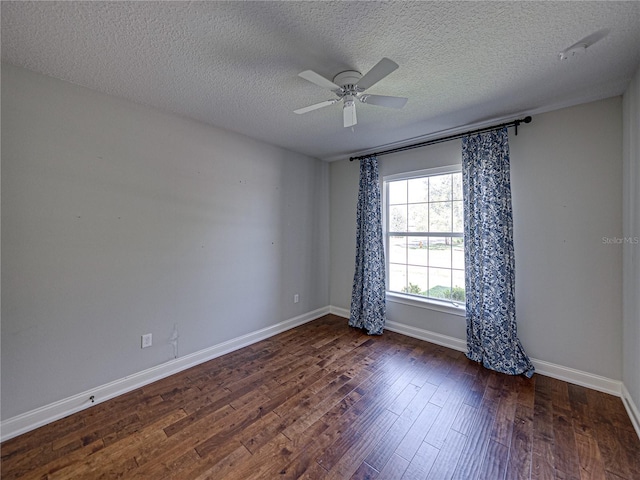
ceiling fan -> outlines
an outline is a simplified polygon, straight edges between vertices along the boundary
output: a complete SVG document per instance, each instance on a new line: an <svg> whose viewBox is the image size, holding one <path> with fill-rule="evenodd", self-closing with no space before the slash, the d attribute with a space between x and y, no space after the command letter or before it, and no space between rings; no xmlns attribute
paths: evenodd
<svg viewBox="0 0 640 480"><path fill-rule="evenodd" d="M299 76L310 82L333 92L338 97L306 107L295 110L295 114L302 114L343 101L343 121L344 127L351 127L357 124L355 100L368 104L398 109L403 108L408 99L403 97L374 95L363 92L399 68L398 64L387 58L383 58L363 76L360 72L350 70L339 73L331 81L311 70L302 71Z"/></svg>

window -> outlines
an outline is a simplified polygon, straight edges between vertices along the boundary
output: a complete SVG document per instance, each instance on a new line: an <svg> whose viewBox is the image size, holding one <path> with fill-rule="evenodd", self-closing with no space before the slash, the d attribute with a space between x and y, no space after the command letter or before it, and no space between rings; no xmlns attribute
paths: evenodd
<svg viewBox="0 0 640 480"><path fill-rule="evenodd" d="M407 174L388 176L384 178L387 275L387 292L397 293L452 303L456 306L464 306L465 298L462 185L462 175L459 166L433 169Z"/></svg>

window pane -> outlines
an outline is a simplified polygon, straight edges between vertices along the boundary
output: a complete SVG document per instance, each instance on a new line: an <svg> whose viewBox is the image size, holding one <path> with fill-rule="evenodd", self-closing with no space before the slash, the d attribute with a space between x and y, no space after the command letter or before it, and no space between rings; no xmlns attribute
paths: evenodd
<svg viewBox="0 0 640 480"><path fill-rule="evenodd" d="M453 226L452 231L461 233L464 231L463 222L463 205L462 201L452 201L453 209Z"/></svg>
<svg viewBox="0 0 640 480"><path fill-rule="evenodd" d="M448 299L451 294L451 270L439 268L429 268L429 287L428 296L438 298Z"/></svg>
<svg viewBox="0 0 640 480"><path fill-rule="evenodd" d="M437 202L435 203L429 203L429 231L434 232L452 232L452 202Z"/></svg>
<svg viewBox="0 0 640 480"><path fill-rule="evenodd" d="M396 205L389 208L390 211L389 216L389 232L406 232L407 228L406 205Z"/></svg>
<svg viewBox="0 0 640 480"><path fill-rule="evenodd" d="M451 235L463 233L464 227L462 189L462 173L446 174L386 182L388 201L386 207L388 231L397 233L386 237L387 243L388 291L424 296L457 302L464 305L465 300L464 277L464 238ZM438 237L420 236L425 233L434 234Z"/></svg>
<svg viewBox="0 0 640 480"><path fill-rule="evenodd" d="M406 272L406 265L390 264L389 267L389 284L388 289L391 291L402 292L405 288L407 283Z"/></svg>
<svg viewBox="0 0 640 480"><path fill-rule="evenodd" d="M465 285L464 270L452 270L452 287L453 285L451 300L461 302L465 302Z"/></svg>
<svg viewBox="0 0 640 480"><path fill-rule="evenodd" d="M429 242L429 266L447 268L451 268L451 237L430 237Z"/></svg>
<svg viewBox="0 0 640 480"><path fill-rule="evenodd" d="M407 183L406 179L401 181L388 182L389 204L401 204L407 202Z"/></svg>
<svg viewBox="0 0 640 480"><path fill-rule="evenodd" d="M452 268L460 269L464 270L464 248L463 239L458 237L452 237Z"/></svg>
<svg viewBox="0 0 640 480"><path fill-rule="evenodd" d="M451 200L452 188L452 177L450 173L446 175L441 175L429 177L429 202Z"/></svg>
<svg viewBox="0 0 640 480"><path fill-rule="evenodd" d="M408 202L413 203L428 202L428 188L429 182L428 177L413 179L408 180Z"/></svg>
<svg viewBox="0 0 640 480"><path fill-rule="evenodd" d="M460 172L458 173L452 174L453 186L453 200L463 200L462 177L462 173Z"/></svg>
<svg viewBox="0 0 640 480"><path fill-rule="evenodd" d="M412 204L408 205L408 215L409 213L408 230L406 231L413 232L428 232L428 226L429 204L424 203L422 204Z"/></svg>
<svg viewBox="0 0 640 480"><path fill-rule="evenodd" d="M395 236L389 236L389 244L388 248L389 262L394 263L406 263L407 258L406 255L406 247L407 237Z"/></svg>
<svg viewBox="0 0 640 480"><path fill-rule="evenodd" d="M406 267L408 271L408 275L407 279L408 283L408 287L406 288L405 293L419 294L423 295L426 291L428 287L428 267L410 266Z"/></svg>
<svg viewBox="0 0 640 480"><path fill-rule="evenodd" d="M414 265L428 266L429 259L428 238L413 237L408 240L408 248L407 252L408 256L408 263Z"/></svg>

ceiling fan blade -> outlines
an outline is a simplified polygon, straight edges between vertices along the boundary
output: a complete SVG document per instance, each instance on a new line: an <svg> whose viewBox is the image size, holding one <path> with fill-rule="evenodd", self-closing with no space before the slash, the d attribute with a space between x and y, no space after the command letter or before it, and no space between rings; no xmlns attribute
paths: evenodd
<svg viewBox="0 0 640 480"><path fill-rule="evenodd" d="M315 72L311 70L307 70L297 74L306 80L319 86L322 88L332 91L340 91L341 87L329 80Z"/></svg>
<svg viewBox="0 0 640 480"><path fill-rule="evenodd" d="M344 127L351 127L357 124L356 110L355 103L352 99L351 101L345 101L343 109L343 117Z"/></svg>
<svg viewBox="0 0 640 480"><path fill-rule="evenodd" d="M307 113L308 112L331 105L335 104L338 100L339 99L332 99L309 106L294 110L294 113L299 114Z"/></svg>
<svg viewBox="0 0 640 480"><path fill-rule="evenodd" d="M398 64L387 58L384 58L379 62L357 82L357 86L362 89L365 90L369 88L381 80L394 71L399 68Z"/></svg>
<svg viewBox="0 0 640 480"><path fill-rule="evenodd" d="M388 96L376 95L365 94L359 97L358 97L362 103L370 104L380 106L392 108L400 109L404 107L408 99L403 97Z"/></svg>

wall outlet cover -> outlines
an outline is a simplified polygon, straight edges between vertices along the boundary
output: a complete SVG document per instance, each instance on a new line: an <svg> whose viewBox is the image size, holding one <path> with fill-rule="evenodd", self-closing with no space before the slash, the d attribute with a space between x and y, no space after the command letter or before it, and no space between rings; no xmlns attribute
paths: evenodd
<svg viewBox="0 0 640 480"><path fill-rule="evenodd" d="M141 340L141 348L146 348L152 346L152 334L150 333L148 334L146 334L142 335Z"/></svg>

